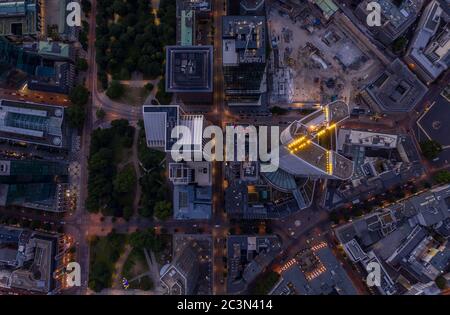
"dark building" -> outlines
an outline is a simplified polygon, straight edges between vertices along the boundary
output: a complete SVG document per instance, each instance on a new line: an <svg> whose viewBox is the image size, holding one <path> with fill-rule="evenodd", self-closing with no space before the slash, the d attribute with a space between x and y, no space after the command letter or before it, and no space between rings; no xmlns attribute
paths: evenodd
<svg viewBox="0 0 450 315"><path fill-rule="evenodd" d="M390 44L399 37L406 32L406 31L415 21L421 10L424 0L375 0L381 6L381 27L374 26L371 30L382 43L386 45ZM357 6L355 13L364 24L366 23L367 16L369 12L366 9L368 4L374 0L364 0Z"/></svg>
<svg viewBox="0 0 450 315"><path fill-rule="evenodd" d="M261 106L264 102L265 94L267 90L266 81L266 20L264 16L224 16L222 20L223 60L223 66L226 101L231 106Z"/></svg>
<svg viewBox="0 0 450 315"><path fill-rule="evenodd" d="M6 206L13 205L40 210L56 212L65 212L67 197L68 188L67 180L68 174L67 164L55 162L36 160L2 160L0 163L0 206Z"/></svg>
<svg viewBox="0 0 450 315"><path fill-rule="evenodd" d="M178 96L186 103L210 103L212 99L213 83L213 50L212 46L168 46L166 50L167 57L166 68L166 91L178 93Z"/></svg>
<svg viewBox="0 0 450 315"><path fill-rule="evenodd" d="M24 0L20 1L0 0L0 35L8 37L10 39L23 39L28 37L33 38L37 37L41 30L41 0Z"/></svg>
<svg viewBox="0 0 450 315"><path fill-rule="evenodd" d="M31 90L35 90L54 93L69 94L74 85L75 79L75 66L68 62L46 62L47 65L42 65L37 67L35 72L28 80L28 88Z"/></svg>
<svg viewBox="0 0 450 315"><path fill-rule="evenodd" d="M361 92L362 98L373 110L392 113L410 112L420 101L425 95L428 89L408 68L401 60L396 59L371 83Z"/></svg>

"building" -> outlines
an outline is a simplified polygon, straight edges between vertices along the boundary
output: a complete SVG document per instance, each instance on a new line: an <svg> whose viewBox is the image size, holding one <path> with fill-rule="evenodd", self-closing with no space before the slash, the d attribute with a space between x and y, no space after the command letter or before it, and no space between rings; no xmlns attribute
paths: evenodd
<svg viewBox="0 0 450 315"><path fill-rule="evenodd" d="M257 16L261 16L265 15L265 0L240 0L240 15Z"/></svg>
<svg viewBox="0 0 450 315"><path fill-rule="evenodd" d="M69 26L66 20L69 13L67 9L67 4L74 1L70 0L48 1L41 1L44 12L46 12L45 17L45 24L43 23L46 27L46 32L58 37L64 41L75 42L78 40L78 33L81 28L74 26Z"/></svg>
<svg viewBox="0 0 450 315"><path fill-rule="evenodd" d="M211 186L212 182L211 163L207 162L189 162L185 163L169 163L169 178L171 182L175 185L184 185L195 184L199 186Z"/></svg>
<svg viewBox="0 0 450 315"><path fill-rule="evenodd" d="M42 0L24 0L20 1L0 0L0 35L13 39L35 38L39 35L43 26L42 23L41 10Z"/></svg>
<svg viewBox="0 0 450 315"><path fill-rule="evenodd" d="M227 284L227 294L244 294L247 288L265 269L275 258L281 251L281 243L277 236L256 236L232 235L227 238L227 263L228 267Z"/></svg>
<svg viewBox="0 0 450 315"><path fill-rule="evenodd" d="M342 150L343 145L354 145L366 147L371 148L389 149L393 149L397 148L398 143L399 139L398 135L379 133L358 130L350 129L340 129L338 135L338 150Z"/></svg>
<svg viewBox="0 0 450 315"><path fill-rule="evenodd" d="M67 192L69 187L67 183L68 179L68 168L65 163L36 160L2 160L0 163L0 206L9 206L13 205L28 208L53 212L63 212L67 210L68 200Z"/></svg>
<svg viewBox="0 0 450 315"><path fill-rule="evenodd" d="M259 106L264 104L265 96L267 91L266 72L266 45L267 41L266 28L266 20L264 16L224 16L222 19L222 33L223 65L225 92L225 97L229 106Z"/></svg>
<svg viewBox="0 0 450 315"><path fill-rule="evenodd" d="M175 126L183 126L188 128L191 133L191 139L182 140L179 144L183 146L183 152L203 153L203 139L204 117L203 115L186 115L179 105L163 105L161 106L145 105L143 107L143 116L147 143L148 147L162 150L166 152L172 152L174 144L178 141L172 136Z"/></svg>
<svg viewBox="0 0 450 315"><path fill-rule="evenodd" d="M268 294L273 295L330 295L334 294L345 295L357 295L358 292L339 261L335 257L331 250L325 242L317 242L310 247L302 250L292 259L282 266L280 272L281 278Z"/></svg>
<svg viewBox="0 0 450 315"><path fill-rule="evenodd" d="M174 218L179 220L202 219L210 219L212 212L212 185L211 162L203 162L169 163L169 180L174 184L173 192Z"/></svg>
<svg viewBox="0 0 450 315"><path fill-rule="evenodd" d="M319 178L349 179L353 173L353 162L330 148L326 148L319 144L318 139L326 135L333 136L336 125L349 117L349 112L348 105L341 101L336 101L321 107L316 111L301 119L290 124L281 134L280 138L282 146L280 146L280 163L279 167L283 170L295 176Z"/></svg>
<svg viewBox="0 0 450 315"><path fill-rule="evenodd" d="M46 294L58 289L60 285L56 279L54 279L53 274L61 264L60 258L61 249L58 245L59 240L59 236L55 235L49 235L37 232L12 227L0 226L0 288L18 292Z"/></svg>
<svg viewBox="0 0 450 315"><path fill-rule="evenodd" d="M408 68L401 60L397 59L387 66L383 73L365 87L361 92L362 99L372 110L390 113L403 113L410 112L421 100L425 95L428 89Z"/></svg>
<svg viewBox="0 0 450 315"><path fill-rule="evenodd" d="M75 67L72 63L61 61L55 61L47 65L41 65L37 67L34 74L29 77L27 85L30 90L35 90L54 93L69 94L71 90L74 86L75 80Z"/></svg>
<svg viewBox="0 0 450 315"><path fill-rule="evenodd" d="M193 185L175 185L173 191L173 208L174 218L178 220L210 220L212 213L212 186L200 187Z"/></svg>
<svg viewBox="0 0 450 315"><path fill-rule="evenodd" d="M198 27L200 24L204 24L211 20L211 0L176 0L177 33L177 45L186 46L193 46L200 44L204 44L204 38L205 36Z"/></svg>
<svg viewBox="0 0 450 315"><path fill-rule="evenodd" d="M442 8L439 1L434 0L428 4L423 13L414 37L411 42L407 52L405 56L405 60L408 64L410 69L416 73L425 83L429 84L448 68L450 64L450 36L449 17Z"/></svg>
<svg viewBox="0 0 450 315"><path fill-rule="evenodd" d="M166 293L172 295L208 295L212 294L212 238L210 235L190 234L175 234L173 237L173 260L170 264L163 266L160 272L160 278L161 284Z"/></svg>
<svg viewBox="0 0 450 315"><path fill-rule="evenodd" d="M75 52L71 45L67 43L60 42L54 41L39 41L36 46L36 52L40 55L47 59L53 60L64 61L71 61L75 60Z"/></svg>
<svg viewBox="0 0 450 315"><path fill-rule="evenodd" d="M349 180L341 182L338 187L331 183L327 189L327 197L325 205L331 209L351 202L357 204L392 189L396 189L402 185L407 185L408 182L414 181L424 173L424 169L422 165L420 155L411 135L407 134L390 134L351 129L340 128L337 137L337 152L352 160L353 164L353 174Z"/></svg>
<svg viewBox="0 0 450 315"><path fill-rule="evenodd" d="M166 91L171 92L176 92L178 96L182 99L184 103L193 103L197 104L208 103L212 102L213 80L213 46L168 46L166 49Z"/></svg>
<svg viewBox="0 0 450 315"><path fill-rule="evenodd" d="M450 250L446 238L448 234L445 227L448 223L450 216L450 185L443 185L411 197L369 214L335 229L335 234L350 259L365 270L370 262L376 262L381 266L382 276L381 286L376 288L381 294L392 294L419 288L436 279L438 275L445 273L450 263ZM439 234L443 237L435 237Z"/></svg>
<svg viewBox="0 0 450 315"><path fill-rule="evenodd" d="M69 132L64 113L64 107L51 105L5 100L0 100L0 139L18 143L22 143L63 150L68 149L69 141L68 136Z"/></svg>
<svg viewBox="0 0 450 315"><path fill-rule="evenodd" d="M161 277L160 279L163 286L167 289L167 294L174 295L193 295L198 278L199 270L198 256L193 244L188 244L174 259L174 260L169 266L164 266L161 272Z"/></svg>
<svg viewBox="0 0 450 315"><path fill-rule="evenodd" d="M311 2L318 6L324 16L327 20L331 18L339 9L335 3L334 4L333 0L310 0L310 2Z"/></svg>
<svg viewBox="0 0 450 315"><path fill-rule="evenodd" d="M403 34L404 34L409 27L414 23L421 10L425 0L375 0L381 6L381 26L375 26L371 28L372 31L381 42L386 45L390 44ZM367 14L370 13L366 10L367 4L374 0L363 0L358 6L355 11L355 13L361 21L365 24L367 19Z"/></svg>

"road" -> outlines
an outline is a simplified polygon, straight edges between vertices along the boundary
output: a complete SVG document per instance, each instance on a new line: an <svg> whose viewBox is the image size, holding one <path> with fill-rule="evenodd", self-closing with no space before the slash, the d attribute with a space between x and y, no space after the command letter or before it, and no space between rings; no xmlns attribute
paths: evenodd
<svg viewBox="0 0 450 315"><path fill-rule="evenodd" d="M216 160L213 165L213 215L212 220L213 254L213 294L226 294L226 282L224 278L224 274L226 267L222 258L225 250L224 245L226 243L219 240L226 238L228 231L228 222L226 214L224 210L223 163ZM213 4L213 14L215 31L214 36L214 85L213 106L214 110L208 119L216 125L224 127L224 116L226 112L224 102L224 87L222 67L222 28L221 23L224 12L224 0L216 0Z"/></svg>
<svg viewBox="0 0 450 315"><path fill-rule="evenodd" d="M88 61L89 69L87 75L86 85L91 92L91 99L87 105L87 113L81 139L80 168L80 184L79 182L80 191L76 210L74 214L67 219L66 233L72 236L77 247L77 261L80 265L81 269L81 278L82 286L77 291L78 294L86 294L87 290L89 275L89 242L87 238L87 229L89 217L85 207L85 201L87 196L88 182L88 173L87 169L90 143L90 138L93 126L93 98L96 94L97 88L97 79L95 55L96 4L96 0L91 0L92 10L89 17L88 52Z"/></svg>

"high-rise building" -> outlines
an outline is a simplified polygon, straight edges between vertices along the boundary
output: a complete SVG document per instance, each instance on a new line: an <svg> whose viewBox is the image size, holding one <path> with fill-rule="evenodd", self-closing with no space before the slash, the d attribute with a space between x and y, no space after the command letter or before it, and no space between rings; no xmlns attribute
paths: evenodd
<svg viewBox="0 0 450 315"><path fill-rule="evenodd" d="M177 142L177 138L172 137L172 132L179 126L187 127L190 131L191 139L186 139L178 143L183 146L183 152L201 153L203 150L203 137L204 115L189 115L185 113L179 105L163 105L159 106L147 105L143 105L143 114L146 137L148 147L162 150L166 152L171 152L173 149L173 145Z"/></svg>
<svg viewBox="0 0 450 315"><path fill-rule="evenodd" d="M179 98L181 98L185 104L196 104L211 103L212 99L213 85L213 46L168 46L166 49L166 92L175 92Z"/></svg>
<svg viewBox="0 0 450 315"><path fill-rule="evenodd" d="M223 16L222 21L223 61L223 67L226 102L231 106L257 106L262 105L267 91L266 74L266 45L267 41L266 30L266 20L264 16Z"/></svg>
<svg viewBox="0 0 450 315"><path fill-rule="evenodd" d="M60 282L53 277L55 271L61 264L60 258L61 248L58 244L59 240L59 235L50 235L13 227L0 226L0 289L13 290L18 293L22 290L35 292L41 294L45 294L57 290L60 286Z"/></svg>
<svg viewBox="0 0 450 315"><path fill-rule="evenodd" d="M161 275L160 280L163 287L167 290L167 294L174 295L192 295L197 284L199 273L199 259L198 246L195 245L195 242L189 242L184 247L174 258L171 264L163 267L160 273Z"/></svg>
<svg viewBox="0 0 450 315"><path fill-rule="evenodd" d="M0 206L8 206L12 205L52 212L64 212L67 208L67 192L68 186L67 182L68 170L67 165L63 163L37 160L2 160L0 163Z"/></svg>
<svg viewBox="0 0 450 315"><path fill-rule="evenodd" d="M350 178L353 173L353 162L338 153L330 147L326 149L320 142L321 137L330 132L334 132L335 127L341 122L349 117L349 109L347 104L341 101L336 101L323 106L318 110L303 118L290 124L281 134L280 138L281 142L280 151L280 163L279 167L283 170L293 175L302 177L344 179Z"/></svg>

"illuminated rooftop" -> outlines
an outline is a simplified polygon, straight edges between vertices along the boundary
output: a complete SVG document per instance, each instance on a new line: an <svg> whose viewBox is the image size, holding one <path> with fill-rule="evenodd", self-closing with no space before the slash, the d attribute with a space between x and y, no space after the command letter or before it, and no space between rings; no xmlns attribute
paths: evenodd
<svg viewBox="0 0 450 315"><path fill-rule="evenodd" d="M332 150L328 150L317 143L318 137L324 135L328 132L333 131L339 123L349 117L349 109L347 104L342 101L336 101L325 105L316 111L305 117L299 120L294 122L281 133L281 141L284 147L280 151L280 167L284 170L292 174L302 176L308 176L327 177L339 179L346 179L352 176L353 168L353 162Z"/></svg>

